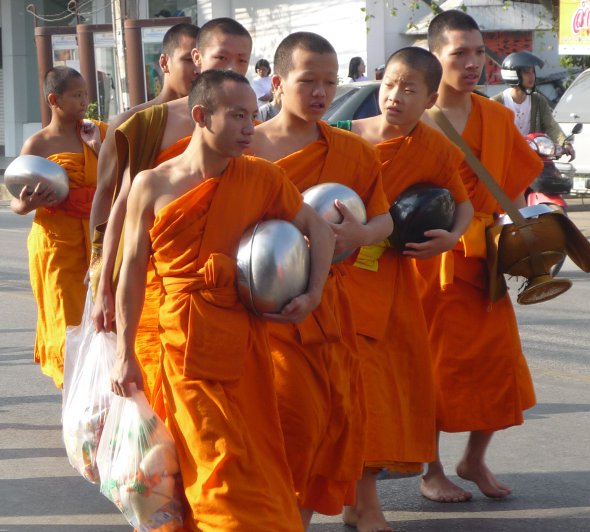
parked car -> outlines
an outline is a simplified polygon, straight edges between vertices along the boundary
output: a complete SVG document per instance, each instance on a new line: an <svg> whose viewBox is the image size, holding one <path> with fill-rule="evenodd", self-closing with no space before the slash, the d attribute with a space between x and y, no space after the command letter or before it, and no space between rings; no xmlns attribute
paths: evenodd
<svg viewBox="0 0 590 532"><path fill-rule="evenodd" d="M334 123L338 121L365 118L378 115L380 112L378 100L380 81L367 81L340 85L337 87L336 94L332 103L322 118L329 123Z"/></svg>
<svg viewBox="0 0 590 532"><path fill-rule="evenodd" d="M579 75L564 93L554 110L554 116L566 135L570 134L576 123L583 123L582 131L575 136L576 158L574 162L575 170L572 194L580 196L590 196L590 68Z"/></svg>

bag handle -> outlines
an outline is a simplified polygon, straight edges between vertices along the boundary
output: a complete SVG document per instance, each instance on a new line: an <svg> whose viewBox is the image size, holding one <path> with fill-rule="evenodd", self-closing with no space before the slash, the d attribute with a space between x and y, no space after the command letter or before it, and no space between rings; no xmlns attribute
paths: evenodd
<svg viewBox="0 0 590 532"><path fill-rule="evenodd" d="M517 225L522 225L526 223L525 219L518 209L494 179L489 172L475 155L439 107L434 106L427 112L449 139L453 142L463 151L466 161L482 182L510 217L513 223Z"/></svg>

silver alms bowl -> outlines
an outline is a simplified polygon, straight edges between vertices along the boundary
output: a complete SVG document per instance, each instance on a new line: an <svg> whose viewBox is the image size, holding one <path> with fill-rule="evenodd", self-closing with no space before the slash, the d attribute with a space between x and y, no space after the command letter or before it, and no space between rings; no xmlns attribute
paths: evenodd
<svg viewBox="0 0 590 532"><path fill-rule="evenodd" d="M238 291L240 299L245 306L257 315L265 313L279 313L290 300L306 291L310 273L310 252L305 238L293 224L280 220L270 220L259 223L244 234L240 241L237 257L238 281Z"/></svg>
<svg viewBox="0 0 590 532"><path fill-rule="evenodd" d="M45 158L34 155L20 155L11 162L5 171L4 178L5 185L9 191L15 198L19 198L22 189L25 185L29 194L33 192L38 183L42 182L43 186L50 186L55 190L57 202L64 201L69 192L69 182L66 170L58 164Z"/></svg>
<svg viewBox="0 0 590 532"><path fill-rule="evenodd" d="M334 204L337 199L346 206L359 223L365 224L367 220L366 211L363 201L355 191L344 185L337 183L321 183L310 188L303 192L303 196L304 202L311 206L323 219L330 223L338 224L342 222L342 216ZM354 249L334 256L332 263L340 262L352 254Z"/></svg>

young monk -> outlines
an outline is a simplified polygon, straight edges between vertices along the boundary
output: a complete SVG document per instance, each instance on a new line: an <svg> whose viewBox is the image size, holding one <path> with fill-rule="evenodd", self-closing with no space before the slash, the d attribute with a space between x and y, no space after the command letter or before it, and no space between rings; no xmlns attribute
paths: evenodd
<svg viewBox="0 0 590 532"><path fill-rule="evenodd" d="M425 232L429 240L423 243L410 243L402 254L390 248L387 241L379 245L361 248L355 263L344 278L345 285L354 303L353 307L368 414L368 431L363 478L357 485L356 505L345 508L344 521L361 532L391 531L381 510L376 485L377 474L383 467L403 474L421 472L423 462L432 462L436 454L435 398L427 327L416 284L411 258L428 258L453 248L468 226L474 212L458 172L463 156L461 151L436 130L420 122L423 112L435 104L442 71L439 61L429 51L413 46L396 51L387 61L379 94L381 115L342 124L377 146L380 154L384 189L391 205L405 189L415 184L427 182L451 190L456 206L455 220L451 231L440 229Z"/></svg>
<svg viewBox="0 0 590 532"><path fill-rule="evenodd" d="M345 502L349 504L354 500L354 484L361 476L365 428L364 403L351 306L341 278L345 265L333 265L320 305L305 322L295 325L274 324L270 326L271 343L280 416L287 452L303 523L306 529L314 511L329 514L340 514ZM277 48L274 60L273 90L282 98L282 112L256 128L251 152L280 165L301 192L318 183L337 182L354 189L365 202L368 221L366 225L359 224L341 203L336 203L344 218L342 225L333 225L337 253L382 241L392 231L392 221L388 212L389 206L383 191L376 150L356 135L331 127L320 119L333 99L337 83L338 61L333 46L318 34L299 32L286 37Z"/></svg>
<svg viewBox="0 0 590 532"><path fill-rule="evenodd" d="M263 160L240 155L251 144L257 107L256 97L245 76L229 71L209 70L200 75L189 97L189 107L196 126L187 150L181 155L135 177L129 196L123 264L117 298L118 360L112 374L112 391L127 397L130 383L141 385L141 375L134 355L134 337L141 311L149 257L163 281L165 293L160 310L161 339L164 347L163 380L168 425L177 445L185 491L191 510L184 527L191 531L235 531L258 530L297 531L302 529L285 455L273 385L272 364L264 321L249 313L236 297L236 254L241 236L249 227L264 219L289 219L308 237L311 245L311 273L307 292L289 302L276 319L298 323L319 303L334 249L334 238L329 227L302 200L300 194L279 168Z"/></svg>
<svg viewBox="0 0 590 532"><path fill-rule="evenodd" d="M501 210L498 203L469 166L463 162L461 176L475 210L475 217L463 238L444 260L416 261L416 267L424 279L423 304L428 319L437 395L437 429L446 432L471 432L466 450L457 467L457 474L462 478L474 482L487 497L502 498L512 493L510 487L498 480L485 464L485 454L495 431L523 423L523 411L535 405L533 385L522 351L514 312L508 295L493 303L488 298L485 229L493 223L494 215ZM478 25L470 16L459 10L449 10L432 19L428 32L429 47L441 62L443 70L437 105L510 198L519 206L524 206L522 193L539 172L542 164L515 127L511 112L501 105L472 93L480 77L485 58L485 46ZM429 466L421 485L421 493L432 501L458 502L470 499L472 494L449 481L438 456Z"/></svg>
<svg viewBox="0 0 590 532"><path fill-rule="evenodd" d="M41 364L42 373L52 377L57 388L62 388L65 338L66 325L79 325L82 317L86 292L84 281L90 258L90 242L88 236L88 220L97 177L97 156L108 126L100 122L82 121L89 105L86 83L81 74L67 66L49 69L44 80L44 95L52 111L50 124L29 138L21 149L21 155L30 154L44 157L59 164L67 171L69 180L69 194L63 202L57 204L53 187L44 188L40 183L30 195L24 186L19 197L11 200L11 210L22 215L36 209L32 229L28 238L29 267L32 289L38 305L37 331L34 354L35 361Z"/></svg>
<svg viewBox="0 0 590 532"><path fill-rule="evenodd" d="M115 139L115 130L136 113L147 108L187 96L197 73L197 69L192 60L191 52L195 47L199 28L193 24L181 23L173 26L165 33L162 44L162 53L159 59L159 64L163 74L163 83L161 93L153 99L135 106L112 119L99 158L99 178L91 212L90 223L91 236L94 240L96 226L100 226L98 238L102 238L111 207L114 195L121 178L117 171L118 167L117 163ZM97 283L98 279L93 277L93 282ZM99 268L96 273L101 274Z"/></svg>
<svg viewBox="0 0 590 532"><path fill-rule="evenodd" d="M185 97L160 105L156 105L136 114L116 130L115 136L119 168L125 168L123 179L111 212L106 230L103 253L103 264L92 318L98 330L110 330L114 317L114 291L113 283L117 278L122 252L122 242L121 235L125 217L127 198L132 179L141 170L154 167L155 161L159 163L182 152L188 143L193 126L187 107L189 98ZM192 52L197 71L219 68L233 70L245 75L247 70L252 42L250 35L242 25L231 19L222 18L209 21L199 31L196 47ZM158 311L162 285L149 267L144 309L136 340L138 344L136 348L144 373L147 396L151 399L152 392L158 387L157 376L161 349L158 332Z"/></svg>

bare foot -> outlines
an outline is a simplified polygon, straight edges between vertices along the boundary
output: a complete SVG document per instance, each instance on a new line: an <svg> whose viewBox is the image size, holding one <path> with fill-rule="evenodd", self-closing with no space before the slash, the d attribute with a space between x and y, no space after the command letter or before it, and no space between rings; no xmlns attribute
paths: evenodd
<svg viewBox="0 0 590 532"><path fill-rule="evenodd" d="M468 501L472 498L472 494L468 491L464 490L452 482L443 474L427 475L423 475L420 490L422 495L428 499L437 502L464 502Z"/></svg>
<svg viewBox="0 0 590 532"><path fill-rule="evenodd" d="M498 481L491 471L487 468L486 464L470 465L465 461L461 461L457 466L457 472L458 476L464 479L475 483L483 494L491 498L504 498L511 494L512 490L510 487Z"/></svg>
<svg viewBox="0 0 590 532"><path fill-rule="evenodd" d="M346 525L351 527L356 528L358 520L358 516L356 510L354 506L345 506L343 513L343 521Z"/></svg>
<svg viewBox="0 0 590 532"><path fill-rule="evenodd" d="M348 526L356 528L360 532L394 532L394 529L388 525L382 512L380 509L367 510L359 514L355 508L351 506L346 506L343 515L343 521Z"/></svg>

